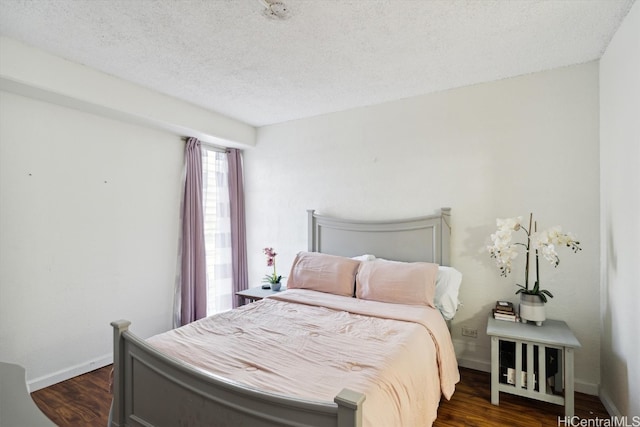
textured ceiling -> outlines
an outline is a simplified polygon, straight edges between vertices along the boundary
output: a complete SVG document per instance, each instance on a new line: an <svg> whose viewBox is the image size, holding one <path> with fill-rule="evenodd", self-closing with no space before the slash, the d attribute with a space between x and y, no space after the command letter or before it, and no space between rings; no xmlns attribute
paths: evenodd
<svg viewBox="0 0 640 427"><path fill-rule="evenodd" d="M258 0L0 0L0 33L65 58L257 126L265 125L352 108L599 59L635 0L285 0L289 19L275 20L264 16L265 6Z"/></svg>

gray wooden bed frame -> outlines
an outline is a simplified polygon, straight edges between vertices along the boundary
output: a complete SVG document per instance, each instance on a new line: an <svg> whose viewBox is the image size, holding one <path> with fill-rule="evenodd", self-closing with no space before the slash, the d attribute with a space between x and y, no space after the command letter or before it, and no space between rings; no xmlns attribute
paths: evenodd
<svg viewBox="0 0 640 427"><path fill-rule="evenodd" d="M272 426L360 427L362 423L362 405L367 396L344 388L336 397L333 403L304 400L269 393L230 381L163 354L129 331L130 321L120 320L113 323L114 353L113 400L109 426L230 426L264 427ZM398 221L359 221L339 219L316 214L313 210L308 211L309 250L344 256L371 254L392 260L433 262L443 265L449 265L450 208L442 208L438 214Z"/></svg>

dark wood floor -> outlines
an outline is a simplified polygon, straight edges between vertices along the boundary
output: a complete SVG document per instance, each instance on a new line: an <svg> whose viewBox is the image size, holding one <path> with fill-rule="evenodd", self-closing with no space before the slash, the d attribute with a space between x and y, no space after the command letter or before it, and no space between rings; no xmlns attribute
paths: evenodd
<svg viewBox="0 0 640 427"><path fill-rule="evenodd" d="M461 368L461 382L457 385L455 394L450 401L442 400L434 427L487 426L558 427L558 417L564 416L564 408L560 406L500 393L500 406L495 406L490 403L490 377L488 373ZM110 404L110 396L108 388L110 367L105 367L32 393L32 397L41 410L59 426L106 426ZM576 415L585 419L608 418L607 412L597 397L576 393Z"/></svg>
<svg viewBox="0 0 640 427"><path fill-rule="evenodd" d="M103 427L107 426L111 400L109 389L109 381L111 366L108 366L37 391L30 395L38 406L53 422L62 427L67 426L98 426Z"/></svg>
<svg viewBox="0 0 640 427"><path fill-rule="evenodd" d="M461 382L456 385L456 390L450 402L442 399L434 427L485 426L558 427L558 417L564 417L564 407L557 405L511 395L504 393L500 393L500 406L493 406L490 401L491 397L490 374L470 369L460 368ZM575 392L575 415L583 419L608 418L609 416L598 397Z"/></svg>

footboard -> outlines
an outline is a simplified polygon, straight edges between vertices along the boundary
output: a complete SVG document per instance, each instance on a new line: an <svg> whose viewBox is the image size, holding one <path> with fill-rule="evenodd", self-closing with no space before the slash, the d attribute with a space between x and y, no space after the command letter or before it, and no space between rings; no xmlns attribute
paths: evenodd
<svg viewBox="0 0 640 427"><path fill-rule="evenodd" d="M141 339L128 331L129 321L121 320L111 323L114 329L114 364L112 420L110 427L129 426L230 426L264 427L272 426L360 427L362 423L362 404L366 398L363 394L345 389L336 396L333 403L316 402L284 397L240 385L215 376L161 353Z"/></svg>

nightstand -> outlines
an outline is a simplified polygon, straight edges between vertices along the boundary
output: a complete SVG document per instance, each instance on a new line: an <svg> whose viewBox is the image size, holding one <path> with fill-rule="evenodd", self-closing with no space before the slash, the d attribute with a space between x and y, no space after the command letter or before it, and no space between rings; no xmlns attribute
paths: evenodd
<svg viewBox="0 0 640 427"><path fill-rule="evenodd" d="M499 405L499 391L565 406L565 416L574 416L574 349L582 346L564 321L546 319L542 326L523 323L497 320L490 316L487 327L487 335L491 336L491 404ZM564 395L556 394L547 384L547 379L554 373L554 389L559 390L564 389Z"/></svg>
<svg viewBox="0 0 640 427"><path fill-rule="evenodd" d="M243 297L245 301L252 302L259 300L271 295L277 294L286 290L286 287L282 287L279 291L274 291L271 289L263 289L260 287L253 287L255 288L250 288L242 291L236 292L236 295Z"/></svg>

